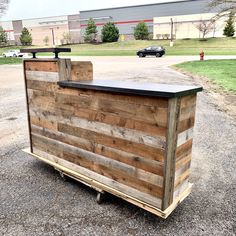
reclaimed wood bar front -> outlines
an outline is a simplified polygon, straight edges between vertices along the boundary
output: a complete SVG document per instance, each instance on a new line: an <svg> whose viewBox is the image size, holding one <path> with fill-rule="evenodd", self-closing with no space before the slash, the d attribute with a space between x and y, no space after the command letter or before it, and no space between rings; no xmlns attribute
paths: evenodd
<svg viewBox="0 0 236 236"><path fill-rule="evenodd" d="M166 218L190 192L192 186L189 182L191 157L196 104L196 93L202 90L202 87L131 83L115 81L93 81L93 68L91 62L72 62L68 59L26 59L24 65L30 138L31 146L28 153L53 166L59 171L88 185L100 191L109 192L157 215Z"/></svg>

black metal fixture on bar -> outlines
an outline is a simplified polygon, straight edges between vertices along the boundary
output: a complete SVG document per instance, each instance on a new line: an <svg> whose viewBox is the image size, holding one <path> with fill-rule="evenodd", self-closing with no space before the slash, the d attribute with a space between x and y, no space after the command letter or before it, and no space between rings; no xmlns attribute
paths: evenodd
<svg viewBox="0 0 236 236"><path fill-rule="evenodd" d="M34 59L35 57L36 59L36 54L39 53L46 53L50 52L55 54L55 59L59 59L58 54L62 52L71 52L71 48L30 48L28 49L20 49L20 52L23 53L32 53Z"/></svg>

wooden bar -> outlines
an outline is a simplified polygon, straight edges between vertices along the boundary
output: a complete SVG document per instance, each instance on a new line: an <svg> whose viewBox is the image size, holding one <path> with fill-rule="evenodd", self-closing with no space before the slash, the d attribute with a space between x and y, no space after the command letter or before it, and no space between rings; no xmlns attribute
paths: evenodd
<svg viewBox="0 0 236 236"><path fill-rule="evenodd" d="M91 62L72 62L68 59L26 59L24 63L24 69L31 150L27 152L39 159L53 166L67 175L103 192L108 192L166 219L177 206L191 191L192 186L189 182L194 123L196 106L196 94L203 88L194 86L181 86L150 84L127 83L116 81L99 81L93 80L93 68Z"/></svg>

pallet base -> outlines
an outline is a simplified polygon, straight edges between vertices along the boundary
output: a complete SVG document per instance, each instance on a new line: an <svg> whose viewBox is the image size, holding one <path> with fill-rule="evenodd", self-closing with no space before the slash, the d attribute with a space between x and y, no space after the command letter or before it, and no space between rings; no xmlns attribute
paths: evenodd
<svg viewBox="0 0 236 236"><path fill-rule="evenodd" d="M123 193L117 190L107 186L102 183L101 183L81 174L74 171L55 162L49 160L40 156L36 155L29 150L31 149L24 149L23 151L28 154L52 166L58 171L69 177L74 179L94 189L100 193L108 192L133 204L154 214L164 219L166 219L174 210L191 192L193 184L189 183L189 186L165 211L160 210L160 209L153 206L137 199L136 198Z"/></svg>

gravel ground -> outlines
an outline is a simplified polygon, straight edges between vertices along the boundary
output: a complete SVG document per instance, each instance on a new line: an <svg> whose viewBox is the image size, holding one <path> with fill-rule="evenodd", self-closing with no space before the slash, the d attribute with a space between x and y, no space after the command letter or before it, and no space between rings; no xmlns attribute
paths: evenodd
<svg viewBox="0 0 236 236"><path fill-rule="evenodd" d="M26 116L26 109L22 70L22 66L0 66L0 235L28 236L37 235L146 235L218 235L236 235L236 203L235 199L236 187L236 164L235 160L236 154L236 120L221 111L213 98L204 92L198 95L197 118L195 130L191 181L194 185L193 192L173 213L167 220L163 220L149 213L111 195L107 195L102 205L96 203L96 191L74 181L63 182L58 173L51 167L25 154L20 150L29 146ZM192 79L168 68L170 65L193 57L168 57L160 59L152 58L139 59L130 57L100 58L83 58L83 60L90 59L94 62L95 77L102 79L119 79L137 81L146 81L185 84L196 84Z"/></svg>

